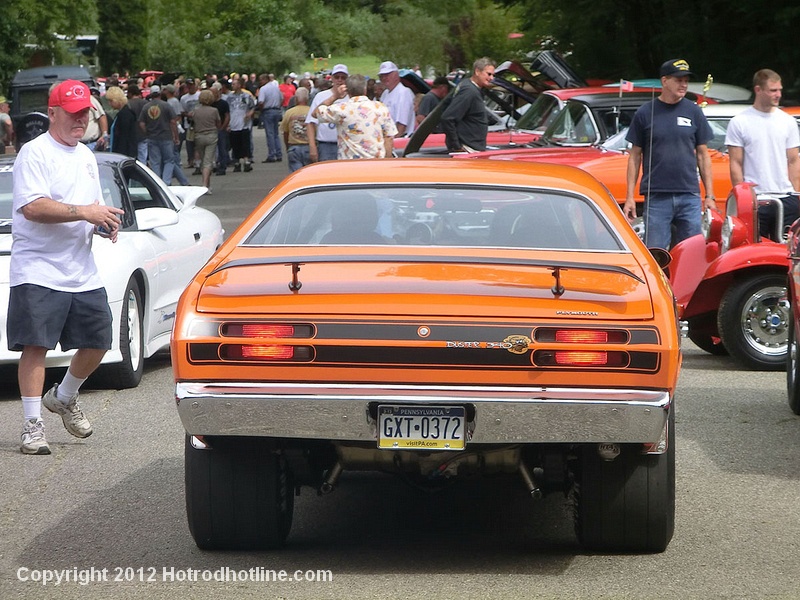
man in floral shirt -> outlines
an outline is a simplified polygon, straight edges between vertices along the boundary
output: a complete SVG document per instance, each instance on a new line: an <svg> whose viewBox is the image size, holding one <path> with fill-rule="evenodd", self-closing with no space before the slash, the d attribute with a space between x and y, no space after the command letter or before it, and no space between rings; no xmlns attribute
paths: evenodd
<svg viewBox="0 0 800 600"><path fill-rule="evenodd" d="M334 86L331 96L315 108L313 116L322 122L336 123L338 138L338 159L383 158L392 155L393 138L397 135L397 129L387 106L380 102L369 99L366 95L366 80L364 76L356 74L348 77L345 84ZM349 95L350 100L334 105L335 101Z"/></svg>

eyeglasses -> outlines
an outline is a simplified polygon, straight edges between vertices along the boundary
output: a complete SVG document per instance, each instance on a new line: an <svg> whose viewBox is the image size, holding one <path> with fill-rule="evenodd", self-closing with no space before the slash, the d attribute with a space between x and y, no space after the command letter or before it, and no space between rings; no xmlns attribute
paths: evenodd
<svg viewBox="0 0 800 600"><path fill-rule="evenodd" d="M333 79L340 79L345 80L347 79L347 75L342 73L337 73L332 76Z"/></svg>

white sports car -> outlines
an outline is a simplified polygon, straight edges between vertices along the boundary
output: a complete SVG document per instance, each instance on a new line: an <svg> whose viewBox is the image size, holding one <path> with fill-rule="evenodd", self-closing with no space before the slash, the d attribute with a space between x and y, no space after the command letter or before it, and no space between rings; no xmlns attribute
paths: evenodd
<svg viewBox="0 0 800 600"><path fill-rule="evenodd" d="M196 205L196 201L207 189L199 186L169 187L147 167L127 156L98 152L97 157L105 203L122 208L125 212L117 244L99 236L94 236L93 253L106 288L113 315L113 344L97 374L108 387L123 388L136 387L141 379L144 359L168 346L177 303L182 290L222 242L224 233L219 219L211 212ZM0 158L0 364L18 363L20 354L7 349L5 324L9 291L8 283L11 237L13 157ZM72 352L64 352L58 347L48 354L47 367L67 366Z"/></svg>

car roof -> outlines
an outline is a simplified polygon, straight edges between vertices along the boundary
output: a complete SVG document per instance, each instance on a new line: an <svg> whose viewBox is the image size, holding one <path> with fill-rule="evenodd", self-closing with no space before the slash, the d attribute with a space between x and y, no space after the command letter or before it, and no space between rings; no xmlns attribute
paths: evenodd
<svg viewBox="0 0 800 600"><path fill-rule="evenodd" d="M85 67L75 66L47 66L43 67L36 67L20 71L15 74L12 80L12 86L23 86L38 85L71 79L87 82L92 80L91 74Z"/></svg>
<svg viewBox="0 0 800 600"><path fill-rule="evenodd" d="M718 104L710 104L704 107L703 108L703 112L708 117L732 117L742 112L751 106L750 104L728 103L720 103Z"/></svg>
<svg viewBox="0 0 800 600"><path fill-rule="evenodd" d="M107 164L112 165L118 164L127 161L134 161L135 159L122 154L107 152L97 152L95 156L99 165ZM18 155L16 154L12 154L8 155L0 155L0 166L13 165Z"/></svg>
<svg viewBox="0 0 800 600"><path fill-rule="evenodd" d="M542 163L537 165L517 163L510 161L473 160L455 161L449 158L410 158L405 160L389 159L373 159L365 166L364 161L335 161L315 163L312 168L301 169L287 176L276 188L277 193L281 187L281 193L289 193L300 188L329 187L333 185L380 185L384 184L409 186L417 184L432 185L458 185L539 186L586 192L590 189L603 195L604 189L598 181L584 171L576 168Z"/></svg>
<svg viewBox="0 0 800 600"><path fill-rule="evenodd" d="M647 101L656 98L655 91L644 91L624 92L620 95L618 89L616 94L583 94L575 96L569 99L570 102L580 102L585 104L592 108L604 108L616 106L635 107L640 105Z"/></svg>

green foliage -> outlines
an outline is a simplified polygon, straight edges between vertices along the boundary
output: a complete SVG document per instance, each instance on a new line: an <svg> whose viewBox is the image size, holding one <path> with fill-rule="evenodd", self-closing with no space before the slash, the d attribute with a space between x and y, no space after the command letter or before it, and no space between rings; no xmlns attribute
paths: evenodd
<svg viewBox="0 0 800 600"><path fill-rule="evenodd" d="M0 88L6 93L11 79L16 71L27 67L33 52L32 47L37 47L47 57L59 57L62 62L75 60L66 53L65 46L56 37L56 33L68 36L97 31L97 14L94 0L15 0L3 0L0 10Z"/></svg>
<svg viewBox="0 0 800 600"><path fill-rule="evenodd" d="M444 53L441 41L445 38L446 29L443 24L414 8L408 8L398 14L386 17L384 22L378 27L372 30L369 37L371 50L385 60L391 60L401 67L412 67L417 64L427 67L431 67L438 72L443 72L445 67Z"/></svg>
<svg viewBox="0 0 800 600"><path fill-rule="evenodd" d="M520 21L517 17L517 9L501 9L492 4L488 3L472 12L468 25L459 39L462 52L466 60L461 66L470 66L475 59L485 56L501 61L514 57L524 48L518 40L509 39L508 34L516 31Z"/></svg>
<svg viewBox="0 0 800 600"><path fill-rule="evenodd" d="M98 3L98 19L100 27L100 37L98 43L98 54L102 72L110 74L114 72L133 73L143 69L146 64L146 44L142 42L147 39L147 22L148 12L145 0L104 0Z"/></svg>

